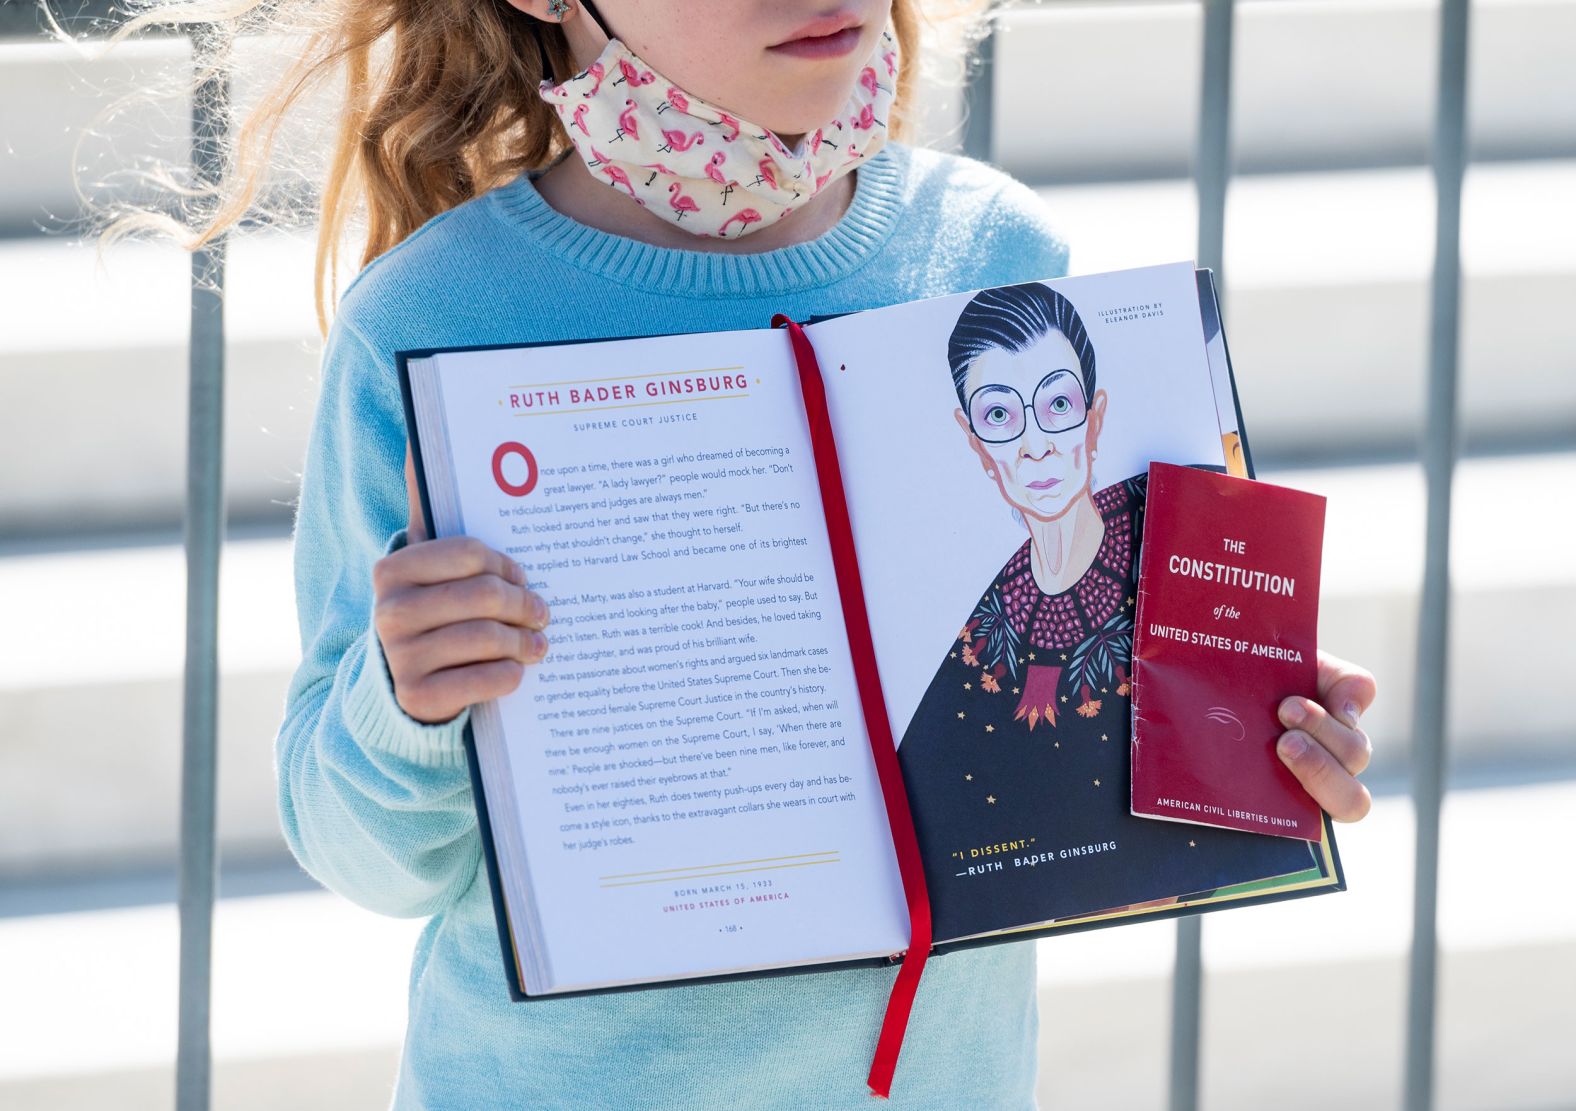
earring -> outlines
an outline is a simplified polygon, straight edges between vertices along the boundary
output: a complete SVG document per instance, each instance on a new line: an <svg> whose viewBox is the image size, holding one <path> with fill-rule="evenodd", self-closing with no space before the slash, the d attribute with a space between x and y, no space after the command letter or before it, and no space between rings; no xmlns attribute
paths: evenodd
<svg viewBox="0 0 1576 1111"><path fill-rule="evenodd" d="M987 476L993 479L996 477L996 473L994 469L987 469Z"/></svg>
<svg viewBox="0 0 1576 1111"><path fill-rule="evenodd" d="M548 0L548 14L561 23L570 10L571 6L570 0Z"/></svg>

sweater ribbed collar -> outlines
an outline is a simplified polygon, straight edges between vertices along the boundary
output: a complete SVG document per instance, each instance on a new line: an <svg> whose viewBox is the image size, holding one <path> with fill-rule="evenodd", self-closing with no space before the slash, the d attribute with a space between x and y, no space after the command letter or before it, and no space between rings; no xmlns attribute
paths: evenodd
<svg viewBox="0 0 1576 1111"><path fill-rule="evenodd" d="M501 219L523 232L541 249L574 266L627 285L680 296L765 295L825 286L847 276L870 259L891 234L898 220L906 151L890 141L855 171L855 192L848 208L836 224L814 240L768 251L734 254L655 246L584 225L550 207L527 172L487 193L486 198Z"/></svg>

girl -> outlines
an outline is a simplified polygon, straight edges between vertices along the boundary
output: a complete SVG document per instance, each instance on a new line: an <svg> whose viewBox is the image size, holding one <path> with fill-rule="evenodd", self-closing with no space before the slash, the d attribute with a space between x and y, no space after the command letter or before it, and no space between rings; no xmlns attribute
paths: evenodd
<svg viewBox="0 0 1576 1111"><path fill-rule="evenodd" d="M412 348L757 327L777 312L804 317L1063 275L1069 252L1030 190L987 166L897 142L919 56L916 0L434 0L314 0L302 6L316 30L299 66L239 132L242 151L266 145L272 126L312 79L343 63L347 78L335 160L322 193L318 302L348 211L364 203L368 229L362 269L339 300L327 340L295 528L295 576L303 650L276 743L280 813L290 849L324 885L381 914L428 917L410 968L408 1029L392 1104L397 1108L855 1108L868 1106L864 1078L895 971L866 968L517 1004L508 998L461 740L472 704L505 695L549 648L552 617L518 564L474 540L423 535L392 352ZM1032 1108L1036 1059L1035 946L1003 944L939 958L924 972L890 1102L896 1109ZM1288 699L1283 756L1325 808L1346 821L1365 814L1367 742L1356 722L1375 694L1366 672L1325 659L1318 704ZM238 188L196 242L233 222L252 194ZM291 10L278 0L253 8L248 30Z"/></svg>

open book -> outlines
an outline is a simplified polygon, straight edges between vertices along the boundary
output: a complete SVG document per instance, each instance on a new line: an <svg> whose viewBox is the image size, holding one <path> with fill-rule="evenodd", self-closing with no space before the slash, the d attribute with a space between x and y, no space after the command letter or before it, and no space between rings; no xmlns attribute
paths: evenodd
<svg viewBox="0 0 1576 1111"><path fill-rule="evenodd" d="M1251 472L1209 272L1180 263L938 298L817 320L806 326L571 343L400 352L398 358L429 534L474 536L516 558L551 607L550 652L509 696L473 707L467 739L505 961L518 999L892 959L910 949L914 890L925 892L934 951L1344 888L1329 820L1316 842L1149 820L1129 814L1130 675L1136 576L1148 464L1155 460ZM881 762L899 767L912 827L890 801ZM900 869L903 844L917 849L922 888ZM829 481L846 496L846 513L825 499ZM807 373L824 383L824 405L809 396ZM861 688L860 638L874 647ZM837 543L839 513L852 543Z"/></svg>

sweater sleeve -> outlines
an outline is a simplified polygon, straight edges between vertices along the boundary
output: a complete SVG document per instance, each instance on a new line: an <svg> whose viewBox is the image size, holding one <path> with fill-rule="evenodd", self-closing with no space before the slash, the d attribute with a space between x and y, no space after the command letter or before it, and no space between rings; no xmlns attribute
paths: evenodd
<svg viewBox="0 0 1576 1111"><path fill-rule="evenodd" d="M462 740L470 707L447 722L429 724L410 717L399 704L373 621L372 568L379 558L405 545L408 508L404 479L405 423L397 377L341 315L332 326L322 360L322 389L310 434L295 522L293 564L302 659L288 686L284 717L274 743L282 832L299 863L322 884L369 909L395 916L428 916L453 903L473 880L480 857L480 844Z"/></svg>

